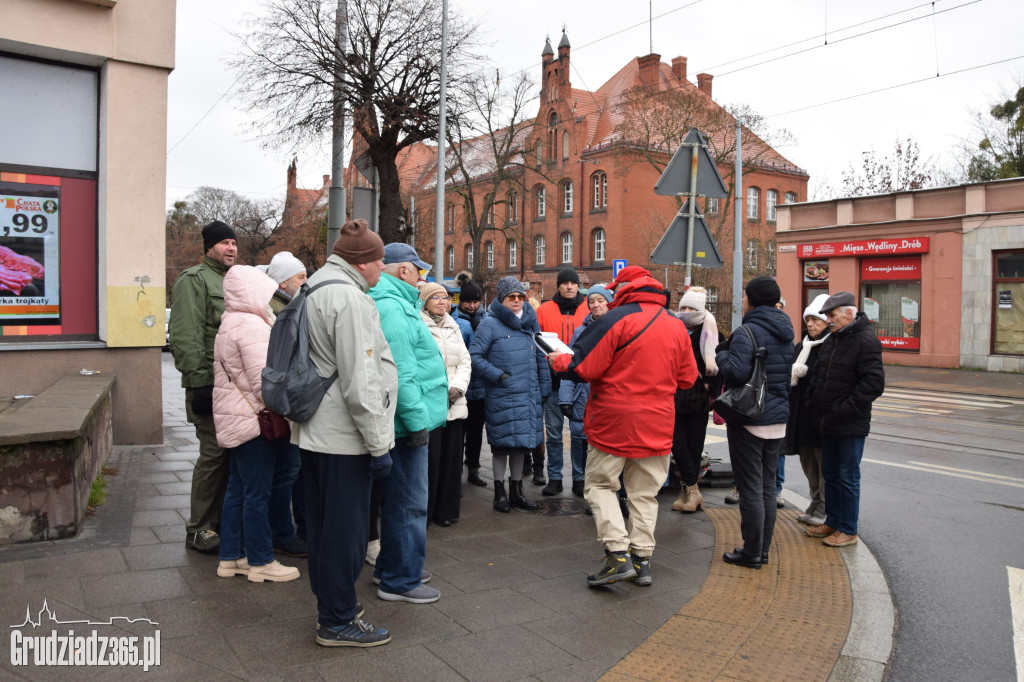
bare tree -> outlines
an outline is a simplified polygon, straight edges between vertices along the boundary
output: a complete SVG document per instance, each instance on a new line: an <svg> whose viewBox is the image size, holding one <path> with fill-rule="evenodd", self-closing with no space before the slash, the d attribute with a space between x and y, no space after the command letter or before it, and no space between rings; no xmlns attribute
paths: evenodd
<svg viewBox="0 0 1024 682"><path fill-rule="evenodd" d="M856 169L851 165L842 175L843 183L841 192L843 196L860 196L918 189L932 186L932 170L930 161L921 159L917 143L910 137L904 141L896 139L892 156L880 157L873 149L862 153L862 164L860 169Z"/></svg>
<svg viewBox="0 0 1024 682"><path fill-rule="evenodd" d="M470 237L474 255L473 278L483 286L489 282L481 247L484 235L489 231L502 234L508 242L516 242L520 250L520 262L525 270L524 250L526 217L518 213L525 191L524 182L524 162L533 153L523 148L534 123L525 108L533 97L534 84L528 76L520 74L509 84L502 84L500 72L495 72L493 79L481 73L468 80L461 97L454 99L451 125L447 128L449 146L446 161L445 177L451 187L450 194L458 198L464 220L463 232Z"/></svg>
<svg viewBox="0 0 1024 682"><path fill-rule="evenodd" d="M346 54L340 54L335 44L335 2L324 0L274 0L265 14L251 21L249 34L242 36L243 53L231 63L239 79L242 100L263 115L253 125L266 136L267 145L278 147L320 142L331 127L334 113L333 88L337 78L356 132L366 144L366 153L378 172L380 187L380 233L385 242L406 240L407 234L396 160L400 151L411 144L436 137L440 91L441 0L349 0ZM475 27L455 13L449 13L447 59L449 88L458 89Z"/></svg>

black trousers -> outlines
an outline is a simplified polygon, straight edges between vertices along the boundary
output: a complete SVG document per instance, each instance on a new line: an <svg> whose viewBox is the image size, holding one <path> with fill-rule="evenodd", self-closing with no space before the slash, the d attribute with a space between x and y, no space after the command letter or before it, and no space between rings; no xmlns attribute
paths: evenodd
<svg viewBox="0 0 1024 682"><path fill-rule="evenodd" d="M688 486L696 485L699 477L699 468L704 446L708 424L708 413L676 413L672 449L672 454L683 483Z"/></svg>
<svg viewBox="0 0 1024 682"><path fill-rule="evenodd" d="M467 400L468 416L464 421L464 431L465 461L467 468L471 470L480 468L480 456L485 418L484 399L478 400Z"/></svg>
<svg viewBox="0 0 1024 682"><path fill-rule="evenodd" d="M302 466L306 497L306 538L308 549L308 570L311 589L317 599L318 621L324 627L336 627L352 620L355 615L356 595L355 585L364 564L367 542L370 485L369 470L370 455L340 455L301 450Z"/></svg>
<svg viewBox="0 0 1024 682"><path fill-rule="evenodd" d="M458 519L460 514L461 480L463 449L463 420L453 420L430 432L428 444L428 490L427 517L428 521L442 522Z"/></svg>
<svg viewBox="0 0 1024 682"><path fill-rule="evenodd" d="M741 532L744 543L743 554L750 559L758 558L767 552L772 541L777 509L775 480L779 452L783 439L764 439L756 437L741 425L727 425L727 436L735 483L740 497Z"/></svg>

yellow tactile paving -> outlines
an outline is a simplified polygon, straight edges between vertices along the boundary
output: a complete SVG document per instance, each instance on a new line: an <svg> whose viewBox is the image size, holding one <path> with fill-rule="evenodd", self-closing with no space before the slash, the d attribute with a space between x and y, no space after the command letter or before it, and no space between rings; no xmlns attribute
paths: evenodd
<svg viewBox="0 0 1024 682"><path fill-rule="evenodd" d="M790 682L826 680L838 658L849 631L852 608L852 595L845 563L839 552L803 535L794 510L779 511L769 565L757 571L724 564L720 554L741 545L738 509L712 509L707 512L716 530L716 547L709 573L700 593L602 678L606 682L682 680L747 681L783 680Z"/></svg>

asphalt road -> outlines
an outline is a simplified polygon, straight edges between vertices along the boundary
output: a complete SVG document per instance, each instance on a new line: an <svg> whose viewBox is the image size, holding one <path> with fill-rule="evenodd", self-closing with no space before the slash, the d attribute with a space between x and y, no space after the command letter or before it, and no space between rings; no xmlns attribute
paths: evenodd
<svg viewBox="0 0 1024 682"><path fill-rule="evenodd" d="M1020 680L1015 657L1008 567L1024 570L1024 401L905 389L891 389L875 403L872 431L863 454L859 531L886 572L897 611L896 645L888 673L891 680ZM789 458L787 488L807 496L806 482L795 458Z"/></svg>

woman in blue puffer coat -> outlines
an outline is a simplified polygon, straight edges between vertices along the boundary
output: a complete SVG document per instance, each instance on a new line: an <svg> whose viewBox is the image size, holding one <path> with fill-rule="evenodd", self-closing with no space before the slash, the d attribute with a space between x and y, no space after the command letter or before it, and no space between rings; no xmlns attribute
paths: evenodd
<svg viewBox="0 0 1024 682"><path fill-rule="evenodd" d="M494 508L501 512L508 512L512 506L530 510L537 509L537 504L524 496L522 480L523 462L527 452L537 446L543 435L542 402L551 393L551 380L545 356L534 344L533 333L540 331L535 312L525 302L525 290L515 277L507 276L498 281L496 297L489 307L490 316L482 321L474 334L470 349L474 377L479 374L485 382L485 414L488 442L491 447L495 487ZM509 491L506 495L503 483L507 466L509 470Z"/></svg>

